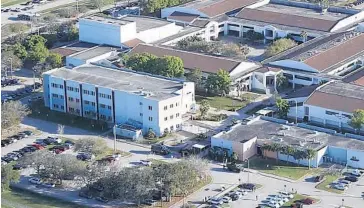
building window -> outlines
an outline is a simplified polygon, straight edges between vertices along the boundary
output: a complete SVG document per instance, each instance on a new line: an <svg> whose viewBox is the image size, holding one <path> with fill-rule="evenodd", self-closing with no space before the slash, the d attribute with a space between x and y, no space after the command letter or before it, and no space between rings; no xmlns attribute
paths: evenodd
<svg viewBox="0 0 364 208"><path fill-rule="evenodd" d="M108 116L108 121L111 121L112 119L112 117L110 116Z"/></svg>
<svg viewBox="0 0 364 208"><path fill-rule="evenodd" d="M153 118L151 117L148 118L149 121L153 121Z"/></svg>
<svg viewBox="0 0 364 208"><path fill-rule="evenodd" d="M224 27L224 24L222 24L217 27L221 28Z"/></svg>
<svg viewBox="0 0 364 208"><path fill-rule="evenodd" d="M152 110L152 106L148 106L148 109L151 110Z"/></svg>
<svg viewBox="0 0 364 208"><path fill-rule="evenodd" d="M111 95L106 94L102 93L99 93L99 97L109 99L111 99Z"/></svg>
<svg viewBox="0 0 364 208"><path fill-rule="evenodd" d="M53 104L53 108L58 108L58 105L57 104Z"/></svg>
<svg viewBox="0 0 364 208"><path fill-rule="evenodd" d="M141 102L139 102L139 105L143 105L143 103Z"/></svg>
<svg viewBox="0 0 364 208"><path fill-rule="evenodd" d="M180 124L176 124L176 128L179 128L180 126Z"/></svg>
<svg viewBox="0 0 364 208"><path fill-rule="evenodd" d="M76 113L79 114L80 114L80 110L78 109L76 109Z"/></svg>
<svg viewBox="0 0 364 208"><path fill-rule="evenodd" d="M176 117L179 117L180 114L178 113L177 112Z"/></svg>
<svg viewBox="0 0 364 208"><path fill-rule="evenodd" d="M351 119L353 117L350 115L346 114L342 114L342 116L347 117L345 118Z"/></svg>
<svg viewBox="0 0 364 208"><path fill-rule="evenodd" d="M140 113L140 116L143 116L143 113Z"/></svg>
<svg viewBox="0 0 364 208"><path fill-rule="evenodd" d="M108 110L111 110L111 106L108 106Z"/></svg>
<svg viewBox="0 0 364 208"><path fill-rule="evenodd" d="M170 119L173 119L173 115L172 116L171 114Z"/></svg>
<svg viewBox="0 0 364 208"><path fill-rule="evenodd" d="M170 129L170 131L173 131L174 130L174 126L171 126Z"/></svg>
<svg viewBox="0 0 364 208"><path fill-rule="evenodd" d="M74 88L75 92L79 92L79 88Z"/></svg>
<svg viewBox="0 0 364 208"><path fill-rule="evenodd" d="M80 101L80 99L76 98L76 103L79 103Z"/></svg>
<svg viewBox="0 0 364 208"><path fill-rule="evenodd" d="M100 115L100 119L105 120L106 120L106 116L102 114Z"/></svg>
<svg viewBox="0 0 364 208"><path fill-rule="evenodd" d="M232 27L230 26L235 27L239 27L239 25L235 24L228 24L229 27Z"/></svg>
<svg viewBox="0 0 364 208"><path fill-rule="evenodd" d="M54 98L58 98L58 94L52 94L53 99Z"/></svg>
<svg viewBox="0 0 364 208"><path fill-rule="evenodd" d="M69 110L69 112L73 112L72 113L76 110L74 108L70 107Z"/></svg>
<svg viewBox="0 0 364 208"><path fill-rule="evenodd" d="M88 90L83 90L84 95L85 94L88 94Z"/></svg>
<svg viewBox="0 0 364 208"><path fill-rule="evenodd" d="M165 116L164 121L167 121L168 119L168 117L166 117Z"/></svg>
<svg viewBox="0 0 364 208"><path fill-rule="evenodd" d="M166 106L164 106L164 110L167 110L168 107Z"/></svg>
<svg viewBox="0 0 364 208"><path fill-rule="evenodd" d="M74 91L74 88L69 86L67 86L67 90L70 91Z"/></svg>
<svg viewBox="0 0 364 208"><path fill-rule="evenodd" d="M84 103L85 105L89 105L90 103L90 101L85 100Z"/></svg>
<svg viewBox="0 0 364 208"><path fill-rule="evenodd" d="M93 91L91 91L91 95L94 96L95 94L95 92Z"/></svg>
<svg viewBox="0 0 364 208"><path fill-rule="evenodd" d="M106 108L106 105L104 104L100 104L100 108Z"/></svg>
<svg viewBox="0 0 364 208"><path fill-rule="evenodd" d="M64 96L63 95L59 95L60 97L60 99L64 99Z"/></svg>
<svg viewBox="0 0 364 208"><path fill-rule="evenodd" d="M340 113L333 112L331 111L327 111L327 109L325 113L328 115L338 115Z"/></svg>
<svg viewBox="0 0 364 208"><path fill-rule="evenodd" d="M62 89L63 89L63 85L60 85L59 88Z"/></svg>
<svg viewBox="0 0 364 208"><path fill-rule="evenodd" d="M176 104L176 108L178 105L178 101Z"/></svg>
<svg viewBox="0 0 364 208"><path fill-rule="evenodd" d="M68 100L71 102L73 102L74 99L72 97L68 97Z"/></svg>
<svg viewBox="0 0 364 208"><path fill-rule="evenodd" d="M62 104L60 108L62 109L60 110L64 110L64 106Z"/></svg>
<svg viewBox="0 0 364 208"><path fill-rule="evenodd" d="M309 81L312 81L312 78L308 77L301 76L299 75L295 75L295 78L298 79Z"/></svg>
<svg viewBox="0 0 364 208"><path fill-rule="evenodd" d="M170 108L173 108L173 104L170 104Z"/></svg>
<svg viewBox="0 0 364 208"><path fill-rule="evenodd" d="M94 106L95 106L95 102L91 102L91 105Z"/></svg>

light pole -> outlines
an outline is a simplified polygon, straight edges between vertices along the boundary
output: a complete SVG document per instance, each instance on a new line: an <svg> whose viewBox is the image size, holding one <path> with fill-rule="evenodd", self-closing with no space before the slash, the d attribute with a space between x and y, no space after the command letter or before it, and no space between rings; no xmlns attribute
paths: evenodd
<svg viewBox="0 0 364 208"><path fill-rule="evenodd" d="M114 154L116 154L116 125L115 123L113 128L114 138Z"/></svg>
<svg viewBox="0 0 364 208"><path fill-rule="evenodd" d="M344 207L344 199L342 199L342 207Z"/></svg>
<svg viewBox="0 0 364 208"><path fill-rule="evenodd" d="M11 78L13 78L12 65L12 58L9 58L10 62L10 70Z"/></svg>
<svg viewBox="0 0 364 208"><path fill-rule="evenodd" d="M250 166L249 159L246 159L246 160L248 164L248 170L249 168L248 173L248 183L250 183Z"/></svg>
<svg viewBox="0 0 364 208"><path fill-rule="evenodd" d="M286 185L284 185L284 192L286 192Z"/></svg>

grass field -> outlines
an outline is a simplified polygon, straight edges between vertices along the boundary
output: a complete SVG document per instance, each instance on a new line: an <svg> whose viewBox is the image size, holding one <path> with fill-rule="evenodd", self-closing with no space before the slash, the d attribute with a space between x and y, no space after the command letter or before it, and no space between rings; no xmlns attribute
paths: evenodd
<svg viewBox="0 0 364 208"><path fill-rule="evenodd" d="M1 2L1 6L4 7L11 6L17 4L24 3L22 2L26 2L29 0L2 0Z"/></svg>
<svg viewBox="0 0 364 208"><path fill-rule="evenodd" d="M207 100L211 107L218 109L232 111L242 109L240 108L244 107L250 102L249 99L244 101L240 101L229 97L213 96L204 96L196 95L195 98L197 103L199 103L203 100ZM250 94L249 95L250 99L255 99L257 96L258 95Z"/></svg>
<svg viewBox="0 0 364 208"><path fill-rule="evenodd" d="M42 196L38 194L26 191L19 189L12 189L11 191L3 192L1 195L1 202L2 200L1 207L4 208L20 207L33 208L59 208L63 207L74 208L82 208L85 206L80 206L75 204L60 200L48 197Z"/></svg>
<svg viewBox="0 0 364 208"><path fill-rule="evenodd" d="M309 171L308 167L301 166L297 166L297 164L290 163L286 163L285 161L276 160L272 159L266 159L255 157L254 158L250 160L250 168L253 169L266 173L275 175L295 180L297 180L309 173L315 173L319 171L321 170L312 168Z"/></svg>
<svg viewBox="0 0 364 208"><path fill-rule="evenodd" d="M344 192L342 191L337 189L331 188L330 184L339 178L339 176L337 175L326 175L324 180L319 184L315 187L318 189L324 190L329 192L338 193L340 194Z"/></svg>

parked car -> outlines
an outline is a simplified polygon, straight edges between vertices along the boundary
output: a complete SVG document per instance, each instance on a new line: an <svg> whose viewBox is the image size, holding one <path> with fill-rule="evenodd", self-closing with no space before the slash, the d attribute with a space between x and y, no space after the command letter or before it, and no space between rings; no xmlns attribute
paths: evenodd
<svg viewBox="0 0 364 208"><path fill-rule="evenodd" d="M279 208L280 206L280 205L274 202L270 202L266 203L267 206L275 208Z"/></svg>
<svg viewBox="0 0 364 208"><path fill-rule="evenodd" d="M288 202L289 200L289 198L288 197L281 194L275 196L280 199L284 202Z"/></svg>
<svg viewBox="0 0 364 208"><path fill-rule="evenodd" d="M40 184L42 183L41 180L42 179L36 178L30 178L28 181L33 184L41 185Z"/></svg>
<svg viewBox="0 0 364 208"><path fill-rule="evenodd" d="M107 198L103 197L97 197L96 200L99 201L103 202L104 203L108 203L109 201Z"/></svg>
<svg viewBox="0 0 364 208"><path fill-rule="evenodd" d="M227 196L226 196L222 198L222 201L225 203L230 203L232 201L231 197Z"/></svg>
<svg viewBox="0 0 364 208"><path fill-rule="evenodd" d="M158 201L152 199L149 199L145 200L141 203L148 206L151 206L156 205L154 204Z"/></svg>
<svg viewBox="0 0 364 208"><path fill-rule="evenodd" d="M37 150L41 150L45 148L41 145L39 144L33 144L31 145L37 149Z"/></svg>
<svg viewBox="0 0 364 208"><path fill-rule="evenodd" d="M351 185L351 182L350 181L341 179L339 182L343 184L350 185Z"/></svg>
<svg viewBox="0 0 364 208"><path fill-rule="evenodd" d="M353 170L349 173L354 176L359 177L362 175L360 171L357 169Z"/></svg>
<svg viewBox="0 0 364 208"><path fill-rule="evenodd" d="M43 183L42 185L45 187L50 188L54 188L55 186L55 184L53 183Z"/></svg>
<svg viewBox="0 0 364 208"><path fill-rule="evenodd" d="M13 165L13 170L19 170L23 169L23 166L20 164L18 163Z"/></svg>
<svg viewBox="0 0 364 208"><path fill-rule="evenodd" d="M33 132L29 130L24 131L22 133L26 134L28 136L34 135L33 134Z"/></svg>
<svg viewBox="0 0 364 208"><path fill-rule="evenodd" d="M233 194L231 197L233 202L234 201L235 201L241 198L243 196L238 194Z"/></svg>
<svg viewBox="0 0 364 208"><path fill-rule="evenodd" d="M208 200L208 203L214 205L222 205L224 203L222 199L218 198L212 198Z"/></svg>
<svg viewBox="0 0 364 208"><path fill-rule="evenodd" d="M241 185L239 185L239 188L242 188L252 190L256 189L256 185L251 183L245 183Z"/></svg>
<svg viewBox="0 0 364 208"><path fill-rule="evenodd" d="M277 197L267 197L266 200L268 200L270 202L275 203L281 205L285 204L284 203L284 201Z"/></svg>
<svg viewBox="0 0 364 208"><path fill-rule="evenodd" d="M293 194L290 193L285 191L280 191L279 194L283 194L281 195L285 196L290 199L294 198Z"/></svg>
<svg viewBox="0 0 364 208"><path fill-rule="evenodd" d="M80 153L75 157L80 160L85 161L91 160L95 158L95 156L89 153Z"/></svg>
<svg viewBox="0 0 364 208"><path fill-rule="evenodd" d="M316 176L314 179L315 182L319 182L323 180L324 176L322 175L318 175L320 176Z"/></svg>
<svg viewBox="0 0 364 208"><path fill-rule="evenodd" d="M338 183L340 184L335 184L334 187L336 189L341 190L345 191L344 190L348 189L347 185L346 187L345 184Z"/></svg>
<svg viewBox="0 0 364 208"><path fill-rule="evenodd" d="M75 142L74 142L70 140L66 140L64 143L68 144L75 145Z"/></svg>
<svg viewBox="0 0 364 208"><path fill-rule="evenodd" d="M358 178L354 176L348 176L344 178L346 180L352 182L357 182L358 180Z"/></svg>
<svg viewBox="0 0 364 208"><path fill-rule="evenodd" d="M304 198L306 199L301 200L302 203L306 205L310 205L314 203L314 200L313 200L309 198Z"/></svg>
<svg viewBox="0 0 364 208"><path fill-rule="evenodd" d="M140 160L140 164L146 166L151 166L152 164L152 162L148 160Z"/></svg>
<svg viewBox="0 0 364 208"><path fill-rule="evenodd" d="M165 146L161 144L153 144L151 147L151 152L155 154L167 155L171 153L171 151Z"/></svg>

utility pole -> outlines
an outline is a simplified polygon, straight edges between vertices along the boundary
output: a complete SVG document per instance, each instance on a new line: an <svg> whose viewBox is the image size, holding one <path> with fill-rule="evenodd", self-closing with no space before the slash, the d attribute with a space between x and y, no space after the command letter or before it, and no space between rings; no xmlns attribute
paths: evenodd
<svg viewBox="0 0 364 208"><path fill-rule="evenodd" d="M114 154L116 154L116 125L115 123L113 128L114 138Z"/></svg>
<svg viewBox="0 0 364 208"><path fill-rule="evenodd" d="M12 65L12 58L9 58L10 62L10 70L11 78L13 78Z"/></svg>

